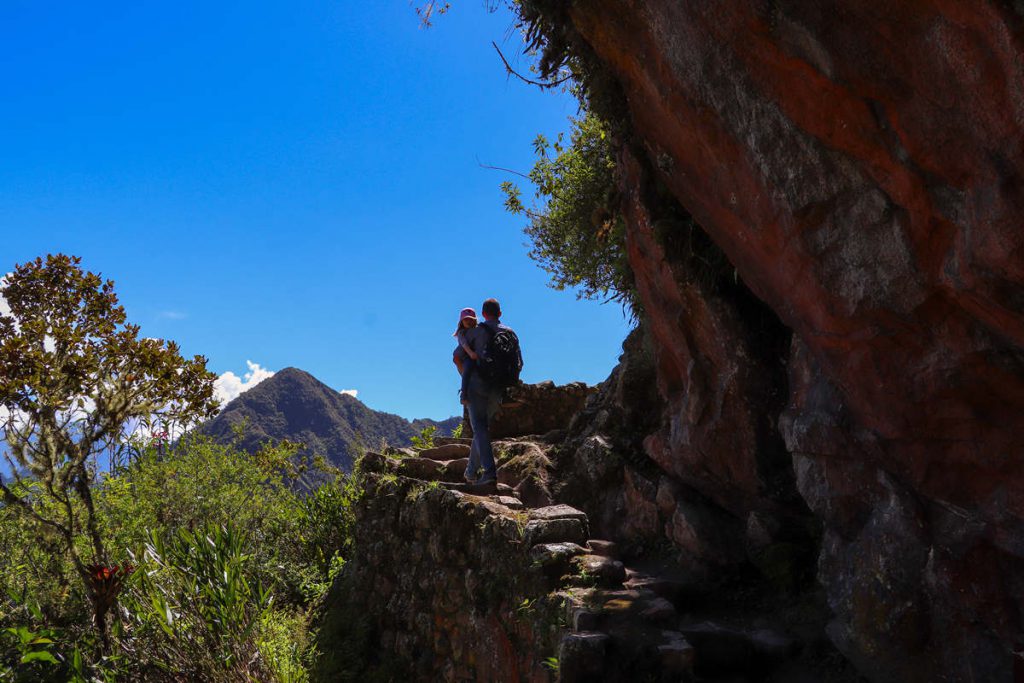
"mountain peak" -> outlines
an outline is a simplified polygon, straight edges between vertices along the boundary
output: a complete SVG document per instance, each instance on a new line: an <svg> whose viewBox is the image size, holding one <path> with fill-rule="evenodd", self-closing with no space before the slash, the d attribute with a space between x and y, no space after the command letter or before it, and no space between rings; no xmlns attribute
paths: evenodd
<svg viewBox="0 0 1024 683"><path fill-rule="evenodd" d="M376 447L382 440L397 446L405 446L425 426L435 426L443 433L449 433L462 419L455 416L444 421L422 420L410 421L396 415L372 410L353 396L336 391L306 371L288 366L228 403L219 415L202 426L199 431L221 442L233 441L235 425L247 422L241 443L243 448L252 452L265 443L287 440L304 444L303 455L320 455L336 466L350 472L355 458L368 447Z"/></svg>

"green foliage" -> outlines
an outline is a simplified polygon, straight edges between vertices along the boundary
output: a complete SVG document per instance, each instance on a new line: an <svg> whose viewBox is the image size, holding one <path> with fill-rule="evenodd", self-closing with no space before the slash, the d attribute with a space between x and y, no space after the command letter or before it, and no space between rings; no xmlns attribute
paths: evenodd
<svg viewBox="0 0 1024 683"><path fill-rule="evenodd" d="M193 647L210 647L217 631L199 624L200 619L235 625L222 638L233 653L259 653L260 680L303 681L307 665L304 609L325 591L342 567L351 542L352 506L359 494L354 478L338 474L304 496L289 487L286 475L295 446L287 443L252 454L191 435L171 447L139 447L137 457L116 473L104 477L93 487L100 532L115 558L131 559L131 550L142 564L131 577L116 611L111 657L102 656L88 630L89 614L81 585L67 556L54 552L44 539L35 540L31 521L7 507L0 510L0 586L24 602L27 598L40 604L33 615L14 602L0 603L0 628L24 627L39 634L48 629L60 634L51 650L60 663L58 680L75 680L76 660L79 680L108 679L181 680L165 669L181 664ZM19 655L0 637L0 663L14 670ZM176 615L171 635L159 625L157 604L166 623L167 606ZM212 555L193 548L198 528ZM225 583L212 582L213 572L231 566ZM138 663L163 661L165 668L138 669ZM245 529L246 534L213 532L210 528ZM213 666L208 659L196 660L188 655L193 666ZM242 639L238 623L255 624ZM268 608L261 600L271 590L276 598ZM231 668L217 680L230 680L239 669ZM23 481L23 496L39 485ZM226 618L207 606L228 610Z"/></svg>
<svg viewBox="0 0 1024 683"><path fill-rule="evenodd" d="M452 431L451 434L452 438L462 438L463 433L464 429L464 422L460 422Z"/></svg>
<svg viewBox="0 0 1024 683"><path fill-rule="evenodd" d="M32 669L57 665L58 661L51 650L54 643L52 630L33 631L24 626L6 628L0 631L0 636L12 643L17 653L17 661L22 674L28 673L25 669Z"/></svg>
<svg viewBox="0 0 1024 683"><path fill-rule="evenodd" d="M41 607L35 601L10 593L7 600L3 602L3 623L13 624L0 629L0 683L16 683L32 681L70 681L74 683L86 683L84 672L84 660L81 649L73 643L73 631L45 625L45 616ZM88 681L111 681L117 657L102 657ZM92 632L86 632L77 638L82 642L90 641L93 636Z"/></svg>
<svg viewBox="0 0 1024 683"><path fill-rule="evenodd" d="M304 683L309 680L309 665L312 653L309 646L305 614L296 611L290 612L283 610L269 610L263 614L257 639L257 646L273 679L278 683Z"/></svg>
<svg viewBox="0 0 1024 683"><path fill-rule="evenodd" d="M412 447L417 450L424 450L435 447L435 435L438 427L430 425L423 428L418 436L412 436L411 443Z"/></svg>
<svg viewBox="0 0 1024 683"><path fill-rule="evenodd" d="M153 533L139 562L139 567L123 596L122 602L129 617L129 629L137 635L122 645L131 659L185 679L242 681L266 677L266 662L260 655L258 644L259 627L271 604L271 592L252 579L252 556L246 552L247 541L234 527L211 525L196 531L181 530L170 534Z"/></svg>
<svg viewBox="0 0 1024 683"><path fill-rule="evenodd" d="M581 118L571 120L571 130L568 143L562 133L553 144L540 134L534 142L536 161L528 176L535 189L534 206L524 205L521 188L509 181L502 183L506 209L514 214L527 216L530 222L525 230L532 241L530 255L551 277L551 286L559 290L573 287L581 298L604 298L630 304L633 299L632 276L625 251L624 224L618 210L615 183L615 163L607 127L593 114L587 113Z"/></svg>
<svg viewBox="0 0 1024 683"><path fill-rule="evenodd" d="M11 625L20 619L33 617L20 607L26 603L34 604L46 615L59 615L62 621L85 622L88 618L84 585L75 574L75 570L64 550L62 537L55 533L40 533L35 523L13 507L3 506L0 511L0 594L11 596L12 603L0 606L0 624ZM53 516L59 514L57 501L43 495L39 482L23 481L12 486L17 496L35 498L34 504L44 515Z"/></svg>
<svg viewBox="0 0 1024 683"><path fill-rule="evenodd" d="M299 574L309 577L303 591L304 597L310 602L322 596L345 564L344 557L350 552L355 521L354 506L362 492L354 476L345 476L323 485L304 498L297 525L301 551L300 561L306 569Z"/></svg>
<svg viewBox="0 0 1024 683"><path fill-rule="evenodd" d="M284 477L296 448L291 444L268 446L251 455L230 445L217 444L205 437L189 435L167 452L151 447L140 449L139 456L116 475L104 478L97 491L97 505L104 513L104 531L118 549L135 548L148 541L152 530L161 529L171 533L209 524L223 526L230 523L247 530L254 546L286 535L296 528L301 499L285 484Z"/></svg>
<svg viewBox="0 0 1024 683"><path fill-rule="evenodd" d="M139 338L139 327L126 323L126 314L114 294L113 283L81 269L80 258L54 255L16 266L0 290L12 313L0 319L0 421L9 465L16 474L15 484L0 482L3 504L29 520L28 541L54 544L70 560L90 599L94 624L106 648L105 618L114 595L97 590L96 571L109 563L108 550L100 529L92 491L96 468L92 459L105 451L115 458L124 453L127 431L140 421L183 423L210 416L217 405L212 397L214 375L206 370L204 357L185 360L173 342ZM17 473L27 473L39 486L20 486Z"/></svg>

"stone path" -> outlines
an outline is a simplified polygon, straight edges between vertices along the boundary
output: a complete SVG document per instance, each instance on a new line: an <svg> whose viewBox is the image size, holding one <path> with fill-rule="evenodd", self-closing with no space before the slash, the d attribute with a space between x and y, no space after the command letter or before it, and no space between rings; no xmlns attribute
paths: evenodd
<svg viewBox="0 0 1024 683"><path fill-rule="evenodd" d="M447 488L486 499L505 508L527 513L523 534L533 565L543 570L552 592L563 600L566 630L558 651L560 683L597 681L789 681L796 683L824 680L799 661L803 644L772 624L771 616L732 618L720 609L708 609L693 592L694 584L668 567L626 566L614 542L590 537L588 515L569 506L556 504L530 505L523 498L536 497L534 487L524 485L532 475L529 471L499 472L500 483L483 486L466 484L462 478L469 456L469 439L438 439L434 448L417 452L403 451L395 472L405 477L439 482ZM514 443L523 453L537 445L521 438ZM508 447L507 442L495 442L496 449Z"/></svg>

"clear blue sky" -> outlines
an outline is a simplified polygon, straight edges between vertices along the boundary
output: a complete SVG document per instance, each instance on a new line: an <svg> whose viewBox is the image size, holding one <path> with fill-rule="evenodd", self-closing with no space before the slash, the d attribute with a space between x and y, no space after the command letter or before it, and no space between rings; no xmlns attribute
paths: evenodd
<svg viewBox="0 0 1024 683"><path fill-rule="evenodd" d="M522 219L505 214L498 186L504 175L479 168L478 161L527 171L531 163L531 141L537 133L556 134L577 108L563 93L544 93L506 77L490 40L517 56L522 44L506 11L488 15L480 0L463 0L429 30L422 30L407 0L370 2L189 0L88 3L3 0L0 14L0 276L18 263L54 251L81 255L85 266L115 280L122 301L144 335L176 339L187 354L205 354L213 371L243 373L249 359L271 370L297 365L337 389L355 389L369 406L410 417L442 417L458 412L451 336L459 309L496 295L523 341L527 381L601 381L613 367L629 326L617 305L581 301L546 287L547 277L527 256Z"/></svg>

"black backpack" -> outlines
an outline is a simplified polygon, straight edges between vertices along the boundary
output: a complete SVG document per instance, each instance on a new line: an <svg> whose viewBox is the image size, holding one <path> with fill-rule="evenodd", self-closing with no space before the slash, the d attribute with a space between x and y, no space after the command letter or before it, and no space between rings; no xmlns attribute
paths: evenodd
<svg viewBox="0 0 1024 683"><path fill-rule="evenodd" d="M482 325L490 336L485 347L484 351L477 364L478 370L482 379L491 389L503 389L518 384L523 364L518 336L511 329L503 328L496 330L490 325Z"/></svg>

